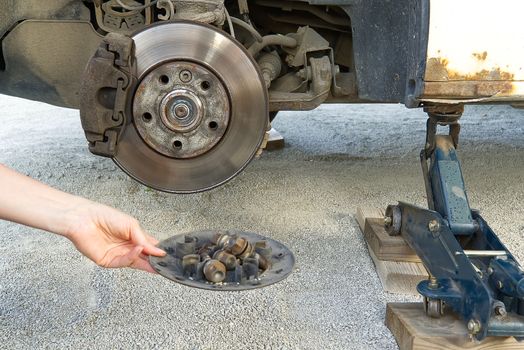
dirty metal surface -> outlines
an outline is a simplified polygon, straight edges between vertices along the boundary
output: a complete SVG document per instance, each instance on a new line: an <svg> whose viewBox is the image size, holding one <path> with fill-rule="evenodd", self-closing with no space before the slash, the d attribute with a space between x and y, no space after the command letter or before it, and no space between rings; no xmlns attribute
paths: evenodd
<svg viewBox="0 0 524 350"><path fill-rule="evenodd" d="M524 99L524 47L521 43L524 38L524 31L521 24L520 13L523 8L522 2L517 0L504 0L497 7L487 0L474 1L470 0L458 2L451 0L431 1L430 20L423 100L439 99L460 100L480 99L485 102L508 99L517 100ZM450 25L453 22L461 25ZM508 8L514 9L508 12Z"/></svg>
<svg viewBox="0 0 524 350"><path fill-rule="evenodd" d="M257 153L264 139L268 121L268 104L267 89L256 64L241 45L213 27L198 23L181 21L153 25L133 36L136 60L135 73L140 83L134 98L152 97L144 103L134 107L131 125L127 125L119 139L116 155L113 159L125 172L138 181L157 190L178 193L192 193L207 190L225 183L244 169ZM154 122L161 127L146 131L143 121L145 111L139 109L146 105L151 108L151 126ZM161 90L162 99L155 99L153 82L161 84L163 74L167 80L166 89ZM160 113L164 105L169 113ZM173 147L169 151L161 145ZM174 79L176 85L168 85ZM179 67L174 71L166 68ZM143 89L153 89L149 93ZM187 62L195 63L192 67ZM185 80L191 82L181 84ZM193 78L196 85L192 85Z"/></svg>
<svg viewBox="0 0 524 350"><path fill-rule="evenodd" d="M25 20L18 25L3 39L1 44L6 66L3 72L0 66L0 93L27 98L66 107L76 108L80 105L79 91L82 74L89 59L93 54L103 38L95 32L91 23L84 21Z"/></svg>
<svg viewBox="0 0 524 350"><path fill-rule="evenodd" d="M264 287L278 282L286 278L292 271L295 262L293 254L288 248L279 242L254 233L237 231L216 231L208 230L176 235L159 243L159 247L168 253L165 257L150 257L150 262L154 269L161 275L176 282L189 286L203 289L229 291L254 289Z"/></svg>
<svg viewBox="0 0 524 350"><path fill-rule="evenodd" d="M205 67L192 62L177 61L164 64L151 71L142 81L135 92L133 107L133 113L136 127L140 135L149 146L166 156L185 159L202 155L214 147L221 139L225 133L229 122L230 112L229 97L225 88L218 77Z"/></svg>

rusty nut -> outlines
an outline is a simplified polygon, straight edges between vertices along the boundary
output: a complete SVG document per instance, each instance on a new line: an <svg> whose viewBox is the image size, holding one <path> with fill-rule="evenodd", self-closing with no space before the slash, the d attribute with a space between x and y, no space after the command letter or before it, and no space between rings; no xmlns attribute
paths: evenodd
<svg viewBox="0 0 524 350"><path fill-rule="evenodd" d="M234 270L236 266L236 257L233 255L222 250L220 250L214 253L213 259L217 260L223 264L226 268L228 270Z"/></svg>
<svg viewBox="0 0 524 350"><path fill-rule="evenodd" d="M215 283L219 283L225 280L226 274L226 268L223 263L219 261L214 259L210 259L204 264L203 271L204 275L208 281Z"/></svg>
<svg viewBox="0 0 524 350"><path fill-rule="evenodd" d="M236 256L238 256L242 254L246 249L249 243L246 239L245 239L241 237L238 238L232 242L230 242L229 249L232 254Z"/></svg>
<svg viewBox="0 0 524 350"><path fill-rule="evenodd" d="M255 253L255 248L251 243L247 242L245 250L237 257L243 260L252 257Z"/></svg>

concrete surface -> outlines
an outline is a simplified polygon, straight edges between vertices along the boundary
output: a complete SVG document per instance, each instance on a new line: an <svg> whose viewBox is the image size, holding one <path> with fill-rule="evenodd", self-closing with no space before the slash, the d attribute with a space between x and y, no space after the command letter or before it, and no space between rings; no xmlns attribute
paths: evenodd
<svg viewBox="0 0 524 350"><path fill-rule="evenodd" d="M213 192L181 196L159 193L139 185L122 173L110 160L96 157L88 152L79 121L78 112L1 96L0 101L0 161L30 176L67 191L114 206L137 217L144 227L160 239L179 233L208 228L233 228L258 232L279 240L288 245L296 255L297 263L295 272L285 281L261 290L237 293L218 293L187 288L157 276L131 270L105 270L98 268L79 254L66 239L6 222L0 222L0 348L79 348L102 349L116 348L227 349L396 349L395 341L383 324L386 302L415 299L383 293L353 216L358 205L383 207L398 200L424 204L423 187L417 156L424 139L425 116L421 110L410 110L394 105L324 106L316 111L304 113L281 113L274 125L286 138L286 149L264 155L233 181ZM524 262L524 210L521 203L524 198L524 112L504 106L469 107L463 120L462 155L472 206L482 209L484 215L519 259Z"/></svg>

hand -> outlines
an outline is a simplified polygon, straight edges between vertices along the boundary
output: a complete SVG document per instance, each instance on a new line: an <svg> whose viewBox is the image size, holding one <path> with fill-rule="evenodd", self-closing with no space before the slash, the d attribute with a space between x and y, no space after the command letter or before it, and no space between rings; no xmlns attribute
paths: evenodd
<svg viewBox="0 0 524 350"><path fill-rule="evenodd" d="M67 215L69 224L64 235L69 238L80 252L100 266L108 268L116 268L129 267L149 272L156 273L147 260L147 255L164 256L166 252L154 246L159 242L144 232L141 228L137 220L113 208L95 203L86 201L71 209Z"/></svg>
<svg viewBox="0 0 524 350"><path fill-rule="evenodd" d="M165 252L153 245L159 243L153 238L144 233L137 220L115 209L57 190L10 169L0 164L0 219L8 220L61 235L70 239L79 251L99 265L107 268L129 267L155 273L147 260L146 255L164 256Z"/></svg>

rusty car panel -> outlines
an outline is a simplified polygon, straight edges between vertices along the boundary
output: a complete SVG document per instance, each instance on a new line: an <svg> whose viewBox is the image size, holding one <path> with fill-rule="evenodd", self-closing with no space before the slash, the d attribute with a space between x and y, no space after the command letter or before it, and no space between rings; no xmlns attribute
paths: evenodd
<svg viewBox="0 0 524 350"><path fill-rule="evenodd" d="M430 1L430 21L423 94L420 100L438 102L447 100L469 102L474 100L485 101L524 100L524 43L524 29L521 24L519 9L524 9L524 2L517 0L506 0L494 6L492 2L485 0L476 1L470 0L458 2L451 0Z"/></svg>

